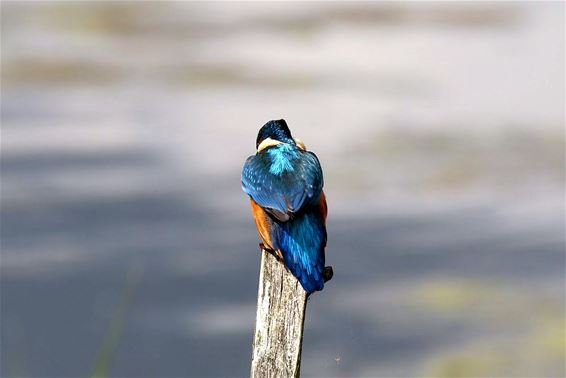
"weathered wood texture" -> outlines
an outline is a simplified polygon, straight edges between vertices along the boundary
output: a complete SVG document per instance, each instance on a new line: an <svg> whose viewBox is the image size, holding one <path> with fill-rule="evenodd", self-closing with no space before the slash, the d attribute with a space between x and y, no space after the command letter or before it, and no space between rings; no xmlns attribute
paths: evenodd
<svg viewBox="0 0 566 378"><path fill-rule="evenodd" d="M296 278L285 268L284 264L266 251L262 251L261 265L259 283L255 335L254 334L251 377L256 378L273 377L277 378L300 377L300 367L303 331L307 299L307 295Z"/></svg>

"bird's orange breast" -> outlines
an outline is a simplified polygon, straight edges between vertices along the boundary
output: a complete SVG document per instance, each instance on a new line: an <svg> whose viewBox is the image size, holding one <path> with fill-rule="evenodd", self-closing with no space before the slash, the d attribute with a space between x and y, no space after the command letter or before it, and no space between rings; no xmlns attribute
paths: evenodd
<svg viewBox="0 0 566 378"><path fill-rule="evenodd" d="M319 201L319 210L323 220L324 224L326 224L326 220L328 212L326 197L324 191L321 191L321 193Z"/></svg>
<svg viewBox="0 0 566 378"><path fill-rule="evenodd" d="M261 239L265 246L273 250L273 244L271 238L271 224L268 215L264 209L260 206L252 199L250 197L252 212L257 229Z"/></svg>

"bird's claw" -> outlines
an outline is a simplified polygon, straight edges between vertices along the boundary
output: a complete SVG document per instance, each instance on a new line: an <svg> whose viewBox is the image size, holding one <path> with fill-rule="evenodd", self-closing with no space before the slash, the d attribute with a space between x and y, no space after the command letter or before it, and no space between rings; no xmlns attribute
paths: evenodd
<svg viewBox="0 0 566 378"><path fill-rule="evenodd" d="M270 254L275 257L278 261L283 261L282 256L281 256L274 250L268 247L266 247L264 243L259 243L259 246L260 250L264 251Z"/></svg>
<svg viewBox="0 0 566 378"><path fill-rule="evenodd" d="M327 282L331 280L333 276L333 270L332 266L326 266L323 271L323 276L324 282Z"/></svg>

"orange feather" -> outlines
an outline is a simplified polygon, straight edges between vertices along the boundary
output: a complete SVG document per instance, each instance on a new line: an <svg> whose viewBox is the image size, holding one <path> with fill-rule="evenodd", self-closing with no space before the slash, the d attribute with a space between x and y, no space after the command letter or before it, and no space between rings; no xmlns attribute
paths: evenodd
<svg viewBox="0 0 566 378"><path fill-rule="evenodd" d="M268 215L264 209L259 205L251 198L250 199L253 217L255 222L258 233L265 247L274 250L273 245L271 238L271 226L270 221ZM283 258L280 250L276 250L277 255L281 258Z"/></svg>
<svg viewBox="0 0 566 378"><path fill-rule="evenodd" d="M324 224L326 224L326 220L328 212L326 197L324 191L322 191L320 196L319 205L319 210L323 218Z"/></svg>

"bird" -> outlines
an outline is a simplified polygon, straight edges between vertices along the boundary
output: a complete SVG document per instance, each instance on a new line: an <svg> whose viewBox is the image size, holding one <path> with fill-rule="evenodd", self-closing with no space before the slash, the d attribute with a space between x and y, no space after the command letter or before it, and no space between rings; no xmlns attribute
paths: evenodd
<svg viewBox="0 0 566 378"><path fill-rule="evenodd" d="M294 139L285 120L270 120L260 128L256 140L256 153L245 160L241 176L242 189L250 198L252 212L263 249L267 250L283 261L288 270L296 277L307 294L322 290L325 282L332 276L331 266L325 269L325 251L327 240L326 219L328 211L325 194L323 190L323 172L318 158L314 153L307 150L305 144L299 139Z"/></svg>

